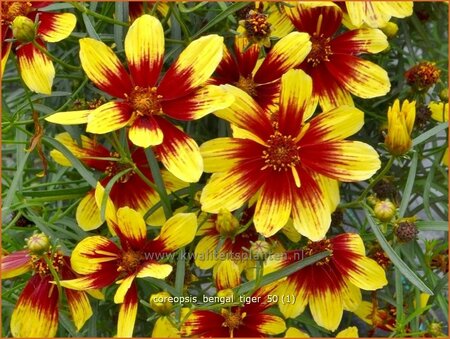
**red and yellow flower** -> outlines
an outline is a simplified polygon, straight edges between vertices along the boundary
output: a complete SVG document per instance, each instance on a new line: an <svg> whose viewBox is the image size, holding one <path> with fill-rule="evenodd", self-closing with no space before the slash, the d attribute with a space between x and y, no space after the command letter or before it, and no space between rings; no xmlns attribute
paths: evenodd
<svg viewBox="0 0 450 339"><path fill-rule="evenodd" d="M161 80L159 80L164 58L164 33L161 23L155 18L149 15L144 15L134 21L130 27L125 39L125 51L130 75L111 48L102 42L89 38L80 39L80 58L83 69L96 86L118 100L109 102L91 111L85 111L58 113L46 118L51 122L66 124L87 123L86 132L103 134L128 126L128 136L132 143L141 147L155 146L155 153L166 168L178 178L187 182L197 182L203 171L203 165L197 142L171 123L168 118L186 121L200 118L214 111L228 106L233 99L217 86L209 85L203 86L212 74L222 58L223 38L216 35L205 36L191 42L167 71Z"/></svg>
<svg viewBox="0 0 450 339"><path fill-rule="evenodd" d="M280 310L285 317L294 318L301 314L308 304L312 315L317 324L329 330L335 331L340 323L343 314L343 310L354 311L358 308L362 300L360 289L373 290L381 288L387 284L385 271L373 260L365 256L364 244L359 234L345 233L334 237L317 242L309 242L304 249L286 252L286 256L282 258L274 257L268 259L264 272L268 273L287 266L299 260L326 250L331 251L330 255L319 261L298 271L279 283L278 294L294 296L293 303L279 303Z"/></svg>
<svg viewBox="0 0 450 339"><path fill-rule="evenodd" d="M118 337L131 337L137 312L138 300L137 287L134 281L137 278L153 277L159 279L165 279L172 271L172 266L158 262L167 255L190 243L194 238L197 228L197 219L194 213L180 213L172 217L165 222L158 237L152 240L147 240L147 231L145 222L141 214L128 207L119 208L117 212L109 199L106 210L107 221L119 238L121 246L117 246L114 242L104 236L94 236L88 237L79 242L72 253L71 262L73 269L83 277L75 279L61 281L62 286L78 290L107 287L115 283L119 285L114 297L114 302L121 304L118 321Z"/></svg>
<svg viewBox="0 0 450 339"><path fill-rule="evenodd" d="M45 12L39 9L51 4L48 2L2 1L1 7L1 29L2 35L1 58L1 75L3 75L4 69L10 52L13 45L11 39L15 38L17 42L14 44L22 79L29 89L35 92L45 94L51 94L51 89L55 74L55 70L52 62L49 57L39 50L34 44L38 44L44 48L47 42L58 42L68 37L74 29L76 22L76 16L70 13L57 13Z"/></svg>
<svg viewBox="0 0 450 339"><path fill-rule="evenodd" d="M251 296L256 302L245 303L242 305L222 308L220 313L207 310L195 310L187 317L186 321L182 324L181 331L181 336L191 336L220 338L266 337L270 335L276 335L286 331L286 326L284 320L277 316L265 312L275 304L272 300L268 300L268 295L274 293L276 286L272 284L258 289ZM240 283L240 270L236 264L229 260L225 261L220 264L216 275L216 286L218 291L228 291L232 294L231 288L238 286Z"/></svg>
<svg viewBox="0 0 450 339"><path fill-rule="evenodd" d="M358 338L359 336L357 327L353 326L350 326L340 331L336 334L335 338ZM306 333L296 328L292 327L291 327L287 329L287 330L284 337L287 338L310 338L309 334Z"/></svg>
<svg viewBox="0 0 450 339"><path fill-rule="evenodd" d="M148 181L153 182L153 178L143 148L136 148L131 155L132 162L119 158L118 153L110 151L100 143L82 134L80 146L68 133L61 133L54 138L68 148L70 152L83 162L87 166L105 174L99 182L105 188L112 178L120 172L128 169L129 171L113 184L109 195L114 205L119 208L127 206L145 215L151 207L160 201L159 194L142 179L133 169L134 165ZM77 208L76 219L79 226L86 231L98 228L102 223L99 205L95 198L95 189L91 189L81 201ZM163 170L162 175L166 190L172 192L185 187L186 183L179 180L168 172ZM146 220L150 225L161 226L165 220L163 210L161 206ZM50 154L56 162L64 166L72 166L71 162L60 152L53 149Z"/></svg>
<svg viewBox="0 0 450 339"><path fill-rule="evenodd" d="M312 49L306 59L299 67L313 78L314 94L318 96L321 107L325 110L342 105L353 105L351 94L363 98L371 98L384 95L390 90L390 83L388 75L384 69L373 63L358 57L364 53L378 53L388 47L387 37L378 29L358 29L346 32L338 36L334 36L342 23L342 11L338 6L330 2L312 2L308 3L298 2L295 6L286 10L288 15L298 31L309 33L311 37Z"/></svg>
<svg viewBox="0 0 450 339"><path fill-rule="evenodd" d="M205 164L205 171L214 173L204 188L200 200L203 212L218 213L222 207L232 211L237 209L258 193L253 221L257 231L266 237L270 237L283 227L292 215L294 226L299 233L313 240L320 240L325 236L331 221L331 214L338 204L339 194L337 181L355 181L368 179L379 169L380 163L378 155L372 147L362 142L343 140L358 131L363 126L363 112L353 107L347 106L337 108L310 118L316 108L317 101L312 100L312 79L301 70L290 70L282 77L279 110L270 117L248 94L233 86L223 85L227 90L235 96L235 102L228 108L215 113L233 125L234 138L221 138L210 140L202 145L201 149Z"/></svg>
<svg viewBox="0 0 450 339"><path fill-rule="evenodd" d="M69 257L65 256L59 251L50 247L46 236L42 234L33 234L28 241L28 249L18 251L1 257L1 265L2 279L9 279L31 271L34 273L26 284L16 304L11 317L11 332L14 337L28 338L33 337L47 338L56 336L58 325L60 295L57 286L53 283L54 277L51 272L49 263L60 279L72 279L77 277L70 266ZM70 289L64 289L68 307L77 331L81 329L86 321L92 316L92 310L86 292L82 291L74 291ZM94 296L102 298L100 292L90 291Z"/></svg>
<svg viewBox="0 0 450 339"><path fill-rule="evenodd" d="M413 15L413 1L366 1L362 2L358 1L345 1L345 3L341 2L337 3L344 12L344 15L346 26L350 28L358 28L364 25L373 28L384 28L391 18L391 17L404 18Z"/></svg>
<svg viewBox="0 0 450 339"><path fill-rule="evenodd" d="M278 100L280 81L281 76L290 69L300 64L311 50L311 45L308 34L305 33L293 32L284 37L276 43L261 62L258 61L261 49L261 46L257 44L250 44L246 38L239 37L235 37L234 46L234 54L225 48L223 58L216 70L212 83L217 84L231 84L245 91L251 96L264 108L272 107ZM296 49L291 47L296 45Z"/></svg>

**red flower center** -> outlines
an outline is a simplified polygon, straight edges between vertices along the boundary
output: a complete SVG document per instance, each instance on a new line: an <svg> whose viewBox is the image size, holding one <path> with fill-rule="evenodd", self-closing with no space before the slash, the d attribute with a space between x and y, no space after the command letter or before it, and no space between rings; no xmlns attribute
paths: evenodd
<svg viewBox="0 0 450 339"><path fill-rule="evenodd" d="M133 108L136 115L146 115L148 116L162 114L162 111L160 101L162 98L162 96L157 94L157 87L145 88L136 86L129 96L127 96L127 99Z"/></svg>
<svg viewBox="0 0 450 339"><path fill-rule="evenodd" d="M32 6L33 5L29 2L11 2L3 1L1 7L1 23L7 25L11 24L17 16L25 16L29 13Z"/></svg>
<svg viewBox="0 0 450 339"><path fill-rule="evenodd" d="M239 80L235 84L237 87L241 89L247 93L251 96L254 97L257 95L256 86L255 82L253 81L252 77L244 78L246 77L240 76Z"/></svg>
<svg viewBox="0 0 450 339"><path fill-rule="evenodd" d="M143 253L139 251L128 250L122 254L122 257L117 270L119 272L134 273L144 258Z"/></svg>
<svg viewBox="0 0 450 339"><path fill-rule="evenodd" d="M33 255L31 256L32 266L33 271L37 274L39 274L42 276L51 274L50 268L47 262L51 261L54 269L58 274L61 268L64 264L63 255L58 252L52 253L50 249L48 252L41 256ZM46 256L46 261L44 256Z"/></svg>
<svg viewBox="0 0 450 339"><path fill-rule="evenodd" d="M113 177L117 174L127 169L128 169L132 168L131 164L118 161L110 161L108 166L106 169L105 173L106 173L108 177L112 178ZM132 169L122 175L118 180L118 182L123 183L127 183L130 179L135 173Z"/></svg>
<svg viewBox="0 0 450 339"><path fill-rule="evenodd" d="M332 244L330 240L329 239L325 239L317 242L308 241L307 247L304 250L304 255L307 257L320 253L324 251L328 251L332 252ZM320 266L328 263L331 259L332 253L330 255L320 260L315 263L316 266Z"/></svg>
<svg viewBox="0 0 450 339"><path fill-rule="evenodd" d="M318 36L315 32L311 38L312 48L308 56L307 61L309 63L314 67L325 61L326 62L330 61L329 56L333 54L330 45L330 37L324 37L323 34L319 35Z"/></svg>
<svg viewBox="0 0 450 339"><path fill-rule="evenodd" d="M250 10L246 17L244 25L248 37L253 38L257 40L261 40L269 36L271 31L270 27L271 25L267 20L267 15L263 14L264 13L259 13L253 10Z"/></svg>
<svg viewBox="0 0 450 339"><path fill-rule="evenodd" d="M286 136L281 134L280 132L276 131L273 135L272 134L267 142L267 148L263 152L262 158L264 159L265 163L264 167L261 169L263 170L270 167L274 170L279 171L283 170L287 171L289 168L294 167L300 162L300 158L298 154L299 147L290 135Z"/></svg>

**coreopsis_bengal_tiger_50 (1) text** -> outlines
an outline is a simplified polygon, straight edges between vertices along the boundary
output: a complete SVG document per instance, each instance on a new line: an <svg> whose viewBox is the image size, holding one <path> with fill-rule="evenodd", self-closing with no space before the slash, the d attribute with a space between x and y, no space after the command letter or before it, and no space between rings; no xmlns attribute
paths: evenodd
<svg viewBox="0 0 450 339"><path fill-rule="evenodd" d="M312 98L312 79L303 70L291 70L282 76L279 110L271 115L263 110L248 94L233 86L222 85L235 96L235 101L229 108L218 111L214 114L232 123L234 137L216 138L202 144L201 149L205 164L205 171L214 173L204 188L200 200L204 212L217 213L222 207L234 212L258 193L253 221L257 231L265 237L270 237L282 228L292 216L294 226L299 233L314 241L322 239L328 230L331 222L331 214L339 200L338 181L358 181L370 178L380 167L380 161L377 152L369 145L362 142L343 140L359 131L363 124L363 112L351 106L343 106L321 113L310 119L317 106L317 101Z"/></svg>
<svg viewBox="0 0 450 339"><path fill-rule="evenodd" d="M191 42L160 80L164 57L164 33L162 25L155 17L145 14L134 21L127 33L124 44L129 74L111 48L102 42L91 38L80 39L80 56L81 64L90 80L100 89L118 100L111 101L93 110L86 110L57 113L48 117L47 121L68 125L87 123L86 131L90 133L103 134L128 126L128 138L137 146L146 148L153 145L157 157L170 172L180 179L187 182L197 182L203 171L202 158L195 140L173 125L170 119L188 121L200 118L218 109L226 108L233 101L233 97L217 86L205 84L212 74L221 60L223 51L223 37L214 34L201 37Z"/></svg>

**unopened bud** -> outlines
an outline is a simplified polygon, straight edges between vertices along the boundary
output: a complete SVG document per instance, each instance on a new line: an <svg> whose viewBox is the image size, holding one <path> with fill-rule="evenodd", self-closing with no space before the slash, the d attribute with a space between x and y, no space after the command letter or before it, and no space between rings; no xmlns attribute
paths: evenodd
<svg viewBox="0 0 450 339"><path fill-rule="evenodd" d="M23 16L17 16L12 23L12 29L14 38L18 40L19 42L26 43L30 42L34 40L36 35L36 28L34 22L30 18Z"/></svg>
<svg viewBox="0 0 450 339"><path fill-rule="evenodd" d="M442 90L439 94L439 98L444 102L448 102L448 88L446 88Z"/></svg>
<svg viewBox="0 0 450 339"><path fill-rule="evenodd" d="M385 26L381 28L381 29L385 35L389 38L394 38L397 34L399 29L397 24L393 22L388 22Z"/></svg>
<svg viewBox="0 0 450 339"><path fill-rule="evenodd" d="M440 337L444 335L442 331L443 329L442 323L433 321L428 325L427 332L432 337Z"/></svg>
<svg viewBox="0 0 450 339"><path fill-rule="evenodd" d="M31 253L37 255L41 255L48 251L50 247L50 243L49 239L45 234L41 233L35 233L37 234L33 234L30 238L26 239L27 243L27 247Z"/></svg>
<svg viewBox="0 0 450 339"><path fill-rule="evenodd" d="M239 222L234 216L232 213L225 209L220 209L220 210L217 216L217 220L216 223L219 231L221 235L230 236L234 235L238 229L239 227Z"/></svg>
<svg viewBox="0 0 450 339"><path fill-rule="evenodd" d="M267 258L271 253L271 246L268 242L259 240L256 241L251 243L250 252L253 258L257 260L263 260Z"/></svg>
<svg viewBox="0 0 450 339"><path fill-rule="evenodd" d="M383 222L387 222L391 220L394 216L396 212L396 208L395 206L390 200L386 199L387 200L379 201L377 202L374 207L374 211L375 215L379 220Z"/></svg>
<svg viewBox="0 0 450 339"><path fill-rule="evenodd" d="M367 202L369 206L374 207L376 203L380 201L375 195L371 195L367 197Z"/></svg>
<svg viewBox="0 0 450 339"><path fill-rule="evenodd" d="M155 312L160 314L165 315L169 314L172 310L173 304L168 299L172 296L167 292L163 291L158 293L150 295L150 306Z"/></svg>

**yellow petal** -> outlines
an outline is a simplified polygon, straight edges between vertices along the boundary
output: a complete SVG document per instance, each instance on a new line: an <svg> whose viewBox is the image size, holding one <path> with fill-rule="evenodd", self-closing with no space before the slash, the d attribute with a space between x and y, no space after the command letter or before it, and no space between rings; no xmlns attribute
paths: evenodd
<svg viewBox="0 0 450 339"><path fill-rule="evenodd" d="M23 80L29 89L35 92L50 95L54 77L55 75L55 70L52 61L43 53L36 48L33 44L29 43L21 46L16 51L20 69L20 74Z"/></svg>
<svg viewBox="0 0 450 339"><path fill-rule="evenodd" d="M160 316L155 322L151 337L154 338L180 338L180 334L178 329L174 326L174 322L169 320L169 316ZM183 317L180 318L183 319Z"/></svg>
<svg viewBox="0 0 450 339"><path fill-rule="evenodd" d="M128 207L123 207L117 210L117 230L120 234L121 240L125 240L129 244L137 248L145 243L147 231L145 222L141 214L132 209Z"/></svg>
<svg viewBox="0 0 450 339"><path fill-rule="evenodd" d="M101 106L94 110L88 115L88 119L87 123L86 132L99 134L103 134L114 131L123 127L127 125L130 120L132 116L132 108L128 104L119 102L110 102Z"/></svg>
<svg viewBox="0 0 450 339"><path fill-rule="evenodd" d="M197 230L197 216L193 213L178 213L166 221L162 228L159 236L154 240L160 240L163 244L165 252L166 251L172 252L180 248L185 246L193 241Z"/></svg>
<svg viewBox="0 0 450 339"><path fill-rule="evenodd" d="M44 41L51 42L57 42L62 40L68 37L72 32L75 27L76 23L76 16L71 13L59 13L43 12L39 12L39 20L38 33Z"/></svg>
<svg viewBox="0 0 450 339"><path fill-rule="evenodd" d="M327 329L332 331L336 330L340 323L342 318L343 312L343 306L341 296L339 291L331 291L327 289L318 291L316 294L310 296L309 300L309 304L312 316L316 323L321 326Z"/></svg>
<svg viewBox="0 0 450 339"><path fill-rule="evenodd" d="M162 95L167 100L174 99L187 94L192 90L205 83L210 77L222 59L223 51L223 37L214 34L199 38L190 43L166 73L158 88L158 94Z"/></svg>
<svg viewBox="0 0 450 339"><path fill-rule="evenodd" d="M210 236L206 235L201 238L196 247L194 251L195 265L204 270L212 268L219 260L216 253L217 247L219 240L219 236Z"/></svg>
<svg viewBox="0 0 450 339"><path fill-rule="evenodd" d="M6 64L7 61L9 56L12 44L11 42L3 42L1 54L2 55L0 72L0 79L4 78L3 77L4 72Z"/></svg>
<svg viewBox="0 0 450 339"><path fill-rule="evenodd" d="M125 38L125 51L130 71L134 81L137 86L146 87L154 86L159 75L163 63L164 51L164 33L163 28L158 19L150 15L142 15L132 23Z"/></svg>
<svg viewBox="0 0 450 339"><path fill-rule="evenodd" d="M135 322L137 314L138 302L137 291L135 286L132 286L129 290L125 297L124 301L121 306L119 312L118 318L117 333L117 337L132 337Z"/></svg>
<svg viewBox="0 0 450 339"><path fill-rule="evenodd" d="M256 330L257 328L258 332L263 333L269 335L276 335L281 333L285 331L286 329L286 325L284 320L280 317L274 315L268 314L259 314L258 319L260 323L256 326Z"/></svg>
<svg viewBox="0 0 450 339"><path fill-rule="evenodd" d="M74 125L83 124L88 122L88 117L92 110L82 110L80 111L72 111L56 113L49 116L45 118L45 120L52 123L68 125Z"/></svg>
<svg viewBox="0 0 450 339"><path fill-rule="evenodd" d="M306 333L298 329L293 327L289 327L286 332L284 337L287 338L310 338L310 336Z"/></svg>
<svg viewBox="0 0 450 339"><path fill-rule="evenodd" d="M161 264L152 262L144 265L140 270L137 275L138 278L151 277L158 279L164 279L168 277L174 268L170 265L166 264ZM156 260L160 258L155 258L152 260Z"/></svg>
<svg viewBox="0 0 450 339"><path fill-rule="evenodd" d="M345 285L342 288L341 292L343 301L344 309L353 312L359 307L362 301L362 297L360 289L351 283L347 281L346 281Z"/></svg>
<svg viewBox="0 0 450 339"><path fill-rule="evenodd" d="M387 284L386 274L382 267L372 259L366 257L362 257L354 261L357 268L354 270L349 270L349 280L356 286L366 290L375 290L381 288Z"/></svg>
<svg viewBox="0 0 450 339"><path fill-rule="evenodd" d="M67 297L67 303L74 323L78 332L82 328L85 323L93 314L88 297L87 297L86 293L72 290L68 289L64 289Z"/></svg>
<svg viewBox="0 0 450 339"><path fill-rule="evenodd" d="M1 255L1 279L7 279L15 277L24 274L32 269L32 262L29 250L25 249L20 251L13 252L7 255Z"/></svg>
<svg viewBox="0 0 450 339"><path fill-rule="evenodd" d="M102 42L91 38L83 38L79 40L80 46L80 59L83 68L90 80L99 88L114 97L124 98L132 91L132 84L126 71L120 61L111 48Z"/></svg>
<svg viewBox="0 0 450 339"><path fill-rule="evenodd" d="M204 163L205 172L224 172L229 170L236 164L237 160L237 156L241 148L241 144L238 140L231 138L218 138L207 141L200 146L200 151L202 155Z"/></svg>
<svg viewBox="0 0 450 339"><path fill-rule="evenodd" d="M238 286L241 282L240 275L240 270L237 264L230 260L224 260L218 264L215 278L216 286L217 290L231 289Z"/></svg>
<svg viewBox="0 0 450 339"><path fill-rule="evenodd" d="M123 303L124 301L125 296L129 290L136 277L136 274L133 274L126 277L120 281L120 284L114 296L114 302L117 303Z"/></svg>
<svg viewBox="0 0 450 339"><path fill-rule="evenodd" d="M304 312L305 308L308 303L308 294L302 286L298 286L292 281L288 280L281 283L280 287L277 290L277 294L280 296L294 296L293 302L287 303L279 302L279 306L280 310L284 317L289 318L295 318Z"/></svg>
<svg viewBox="0 0 450 339"><path fill-rule="evenodd" d="M156 120L152 117L138 117L133 123L129 130L128 135L130 140L134 145L145 148L152 146L158 145L162 143L164 135Z"/></svg>
<svg viewBox="0 0 450 339"><path fill-rule="evenodd" d="M83 231L88 231L96 229L104 222L101 220L100 211L96 203L95 196L95 190L91 190L80 202L77 208L76 213L76 219L77 223Z"/></svg>
<svg viewBox="0 0 450 339"><path fill-rule="evenodd" d="M336 334L336 338L358 338L359 336L357 327L353 326L349 327L347 327L347 328L341 331Z"/></svg>

